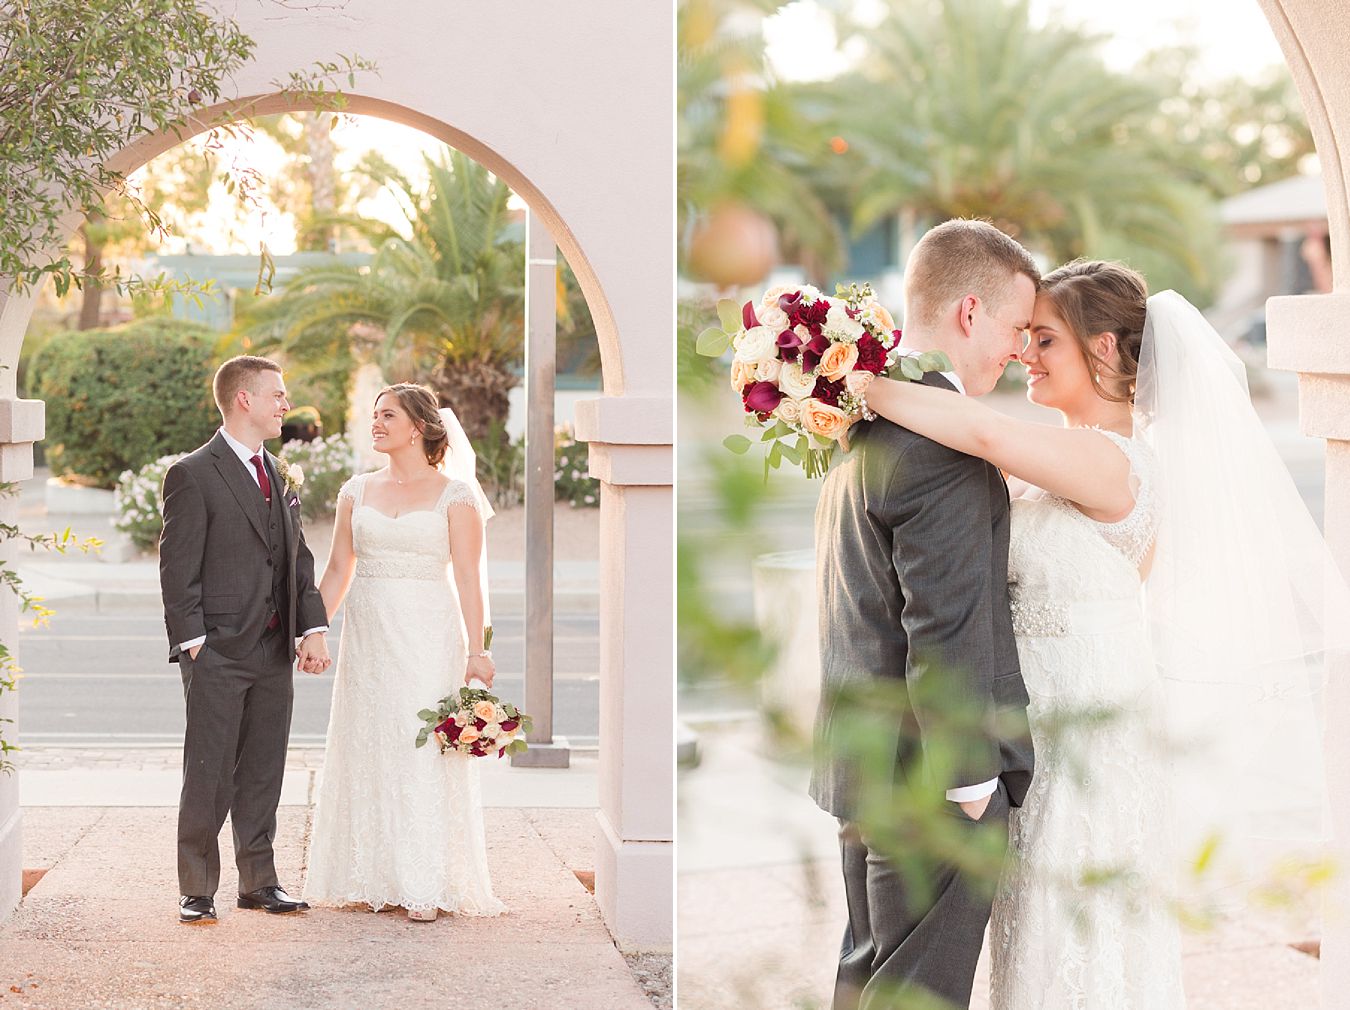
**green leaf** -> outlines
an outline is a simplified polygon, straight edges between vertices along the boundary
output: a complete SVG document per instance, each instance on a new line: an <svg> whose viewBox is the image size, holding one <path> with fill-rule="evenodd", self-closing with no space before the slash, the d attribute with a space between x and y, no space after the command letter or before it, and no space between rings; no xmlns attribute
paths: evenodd
<svg viewBox="0 0 1350 1010"><path fill-rule="evenodd" d="M742 455L746 453L752 444L751 440L743 435L733 434L725 438L722 443L724 447L735 454Z"/></svg>
<svg viewBox="0 0 1350 1010"><path fill-rule="evenodd" d="M952 363L944 352L933 350L923 352L918 356L918 360L925 372L941 371L952 371Z"/></svg>
<svg viewBox="0 0 1350 1010"><path fill-rule="evenodd" d="M422 709L417 714L418 718L425 722L426 721L436 718L438 713L433 710L429 709Z"/></svg>
<svg viewBox="0 0 1350 1010"><path fill-rule="evenodd" d="M921 380L924 374L924 370L918 361L912 357L903 357L899 362L902 373L904 377L910 380L915 381Z"/></svg>
<svg viewBox="0 0 1350 1010"><path fill-rule="evenodd" d="M714 326L706 329L697 337L696 350L699 355L710 357L718 357L725 353L730 347L730 339L724 331Z"/></svg>
<svg viewBox="0 0 1350 1010"><path fill-rule="evenodd" d="M726 334L735 334L741 329L742 315L740 305L734 299L725 298L720 300L717 305L718 315Z"/></svg>
<svg viewBox="0 0 1350 1010"><path fill-rule="evenodd" d="M775 441L769 454L768 463L774 470L780 467L783 457L783 447L781 443Z"/></svg>
<svg viewBox="0 0 1350 1010"><path fill-rule="evenodd" d="M802 458L799 452L794 448L784 443L777 443L776 448L780 449L783 456L795 465L800 465Z"/></svg>

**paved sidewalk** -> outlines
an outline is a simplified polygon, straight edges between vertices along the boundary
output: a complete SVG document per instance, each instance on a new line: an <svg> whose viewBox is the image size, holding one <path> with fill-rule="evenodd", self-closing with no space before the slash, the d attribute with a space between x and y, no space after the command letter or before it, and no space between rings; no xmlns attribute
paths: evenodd
<svg viewBox="0 0 1350 1010"><path fill-rule="evenodd" d="M279 916L235 909L229 899L235 883L228 825L222 836L222 862L227 868L218 897L219 924L188 927L177 923L173 855L176 812L168 808L26 808L24 826L24 865L48 870L0 932L0 1005L45 1010L289 1007L300 1010L412 1007L464 1001L548 1010L649 1010L652 1006L615 948L591 896L573 871L591 868L593 814L586 810L494 809L486 812L494 887L511 911L495 919L443 917L433 924L415 923L398 911L315 909L303 915ZM282 807L278 825L278 870L284 885L299 889L311 826L308 807Z"/></svg>
<svg viewBox="0 0 1350 1010"><path fill-rule="evenodd" d="M762 1010L824 1010L828 1005L845 916L834 820L815 807L806 794L807 770L782 765L770 759L753 720L699 725L702 764L680 774L678 912L680 1010L725 1010L734 1006ZM1316 916L1307 909L1300 914L1257 916L1206 934L1186 934L1182 947L1188 1010L1313 1010L1319 1006L1318 961L1289 946L1316 936ZM988 951L978 970L971 1010L988 1010Z"/></svg>

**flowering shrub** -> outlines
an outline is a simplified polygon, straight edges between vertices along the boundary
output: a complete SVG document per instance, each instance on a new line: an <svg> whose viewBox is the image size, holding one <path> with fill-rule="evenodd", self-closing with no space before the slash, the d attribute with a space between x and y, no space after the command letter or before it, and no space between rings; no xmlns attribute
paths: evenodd
<svg viewBox="0 0 1350 1010"><path fill-rule="evenodd" d="M571 426L563 425L555 429L555 500L568 502L572 507L598 507L600 494L599 481L588 474L588 448L586 444L577 441Z"/></svg>
<svg viewBox="0 0 1350 1010"><path fill-rule="evenodd" d="M302 518L312 520L330 517L335 513L338 492L344 482L354 474L354 467L349 444L344 435L338 433L308 442L294 441L285 443L278 457L292 467L298 466L303 474L303 486L300 491Z"/></svg>
<svg viewBox="0 0 1350 1010"><path fill-rule="evenodd" d="M162 489L165 476L170 466L187 454L179 453L160 457L135 471L126 470L121 473L114 494L116 514L113 526L127 534L138 548L148 550L157 543L163 527L163 504Z"/></svg>

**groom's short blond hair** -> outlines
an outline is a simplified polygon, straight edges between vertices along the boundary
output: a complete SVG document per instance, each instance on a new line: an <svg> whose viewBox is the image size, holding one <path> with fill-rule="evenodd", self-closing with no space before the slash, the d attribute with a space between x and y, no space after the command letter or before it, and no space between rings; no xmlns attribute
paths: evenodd
<svg viewBox="0 0 1350 1010"><path fill-rule="evenodd" d="M905 271L905 321L927 326L935 325L945 309L968 294L973 294L997 310L1010 293L1012 281L1019 274L1026 275L1039 289L1040 273L1029 252L1014 239L985 221L954 218L928 231L911 252Z"/></svg>
<svg viewBox="0 0 1350 1010"><path fill-rule="evenodd" d="M213 381L213 395L216 403L223 416L228 417L240 389L255 392L256 379L262 372L271 371L280 374L283 370L279 364L269 358L247 355L241 355L230 359L223 363L217 371Z"/></svg>

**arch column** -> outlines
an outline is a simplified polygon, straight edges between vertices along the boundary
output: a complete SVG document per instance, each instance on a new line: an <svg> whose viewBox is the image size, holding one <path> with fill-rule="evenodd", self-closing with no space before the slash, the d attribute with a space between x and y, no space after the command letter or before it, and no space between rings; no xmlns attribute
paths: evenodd
<svg viewBox="0 0 1350 1010"><path fill-rule="evenodd" d="M585 401L577 405L576 437L589 443L590 473L602 482L600 517L600 775L597 819L595 894L604 918L621 949L669 949L672 943L670 910L673 906L674 854L673 818L674 748L673 633L674 587L673 548L673 401L670 396L632 395Z"/></svg>

